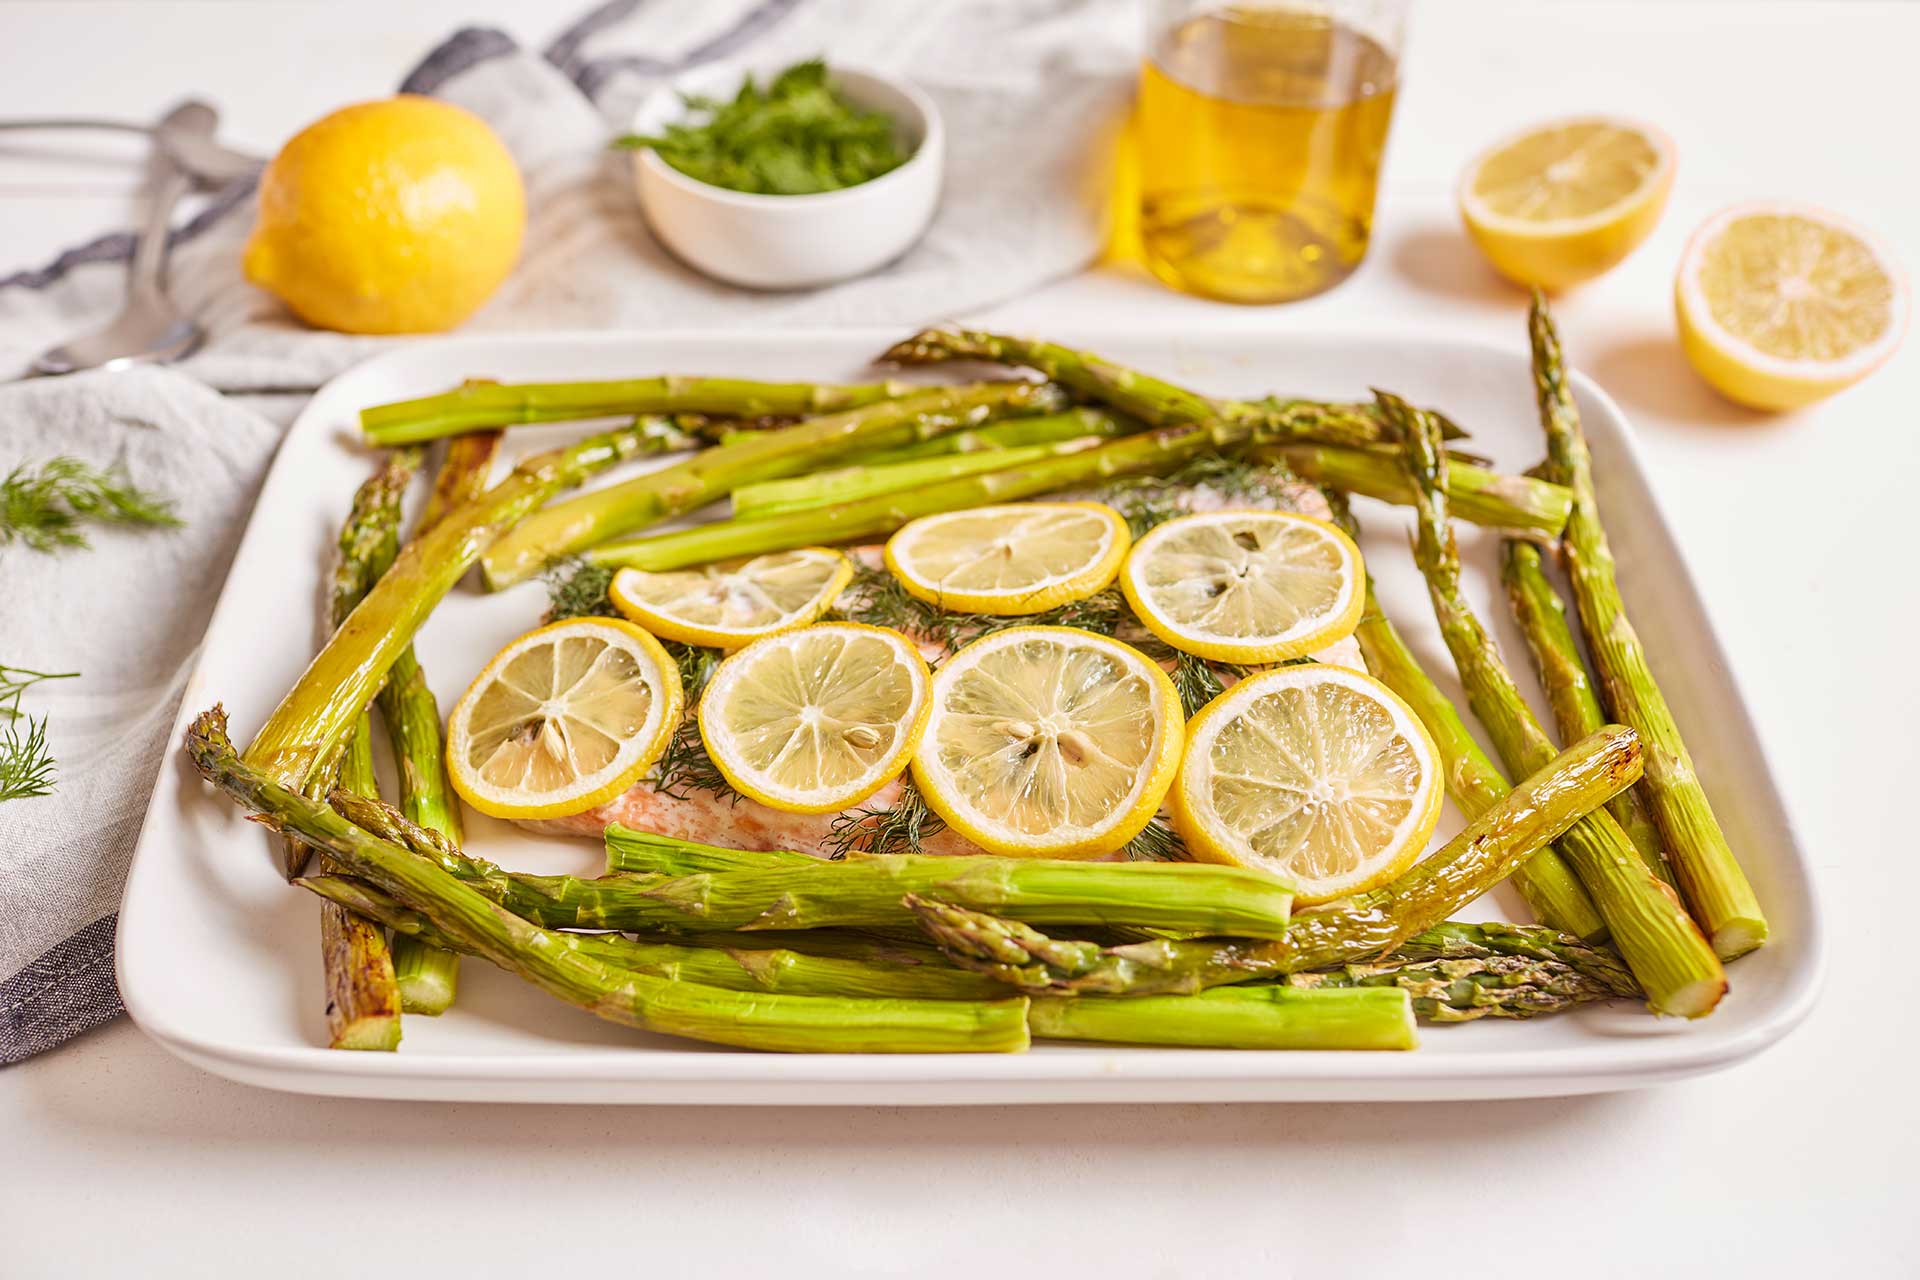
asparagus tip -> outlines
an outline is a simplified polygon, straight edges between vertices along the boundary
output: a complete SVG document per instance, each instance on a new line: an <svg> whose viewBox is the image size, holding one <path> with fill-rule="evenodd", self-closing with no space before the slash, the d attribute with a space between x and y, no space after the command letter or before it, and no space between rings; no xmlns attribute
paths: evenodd
<svg viewBox="0 0 1920 1280"><path fill-rule="evenodd" d="M958 333L957 326L946 324L927 328L889 347L878 359L876 363L903 365L915 365L937 363L950 358L951 354L947 341L948 336Z"/></svg>

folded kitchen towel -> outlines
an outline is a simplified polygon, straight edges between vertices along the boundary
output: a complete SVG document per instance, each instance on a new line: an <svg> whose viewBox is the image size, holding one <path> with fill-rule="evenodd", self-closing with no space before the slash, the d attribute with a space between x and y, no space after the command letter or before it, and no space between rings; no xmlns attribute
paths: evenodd
<svg viewBox="0 0 1920 1280"><path fill-rule="evenodd" d="M463 29L430 53L399 88L460 103L489 121L517 157L529 189L530 221L523 258L512 278L464 331L753 325L915 324L984 307L1085 267L1102 245L1103 167L1124 102L1136 44L1132 8L1102 0L988 0L932 7L885 0L612 0L583 15L537 55L493 29ZM175 297L208 327L207 345L178 367L0 385L0 473L62 455L124 465L139 483L174 498L187 524L177 531L101 530L89 551L34 552L16 542L0 549L0 664L79 673L81 678L36 685L21 709L46 718L60 768L54 796L0 802L0 1063L21 1060L119 1012L111 974L112 912L186 676L278 433L320 383L394 341L311 332L240 277L240 250L252 222L252 191L243 184L220 194L175 231L171 272ZM629 156L606 148L645 94L678 73L722 59L774 64L815 56L909 76L938 102L950 135L944 201L925 239L878 274L811 292L766 294L716 284L678 264L648 235L631 187ZM0 378L15 377L38 350L103 322L118 306L131 238L123 232L78 245L45 265L0 276Z"/></svg>

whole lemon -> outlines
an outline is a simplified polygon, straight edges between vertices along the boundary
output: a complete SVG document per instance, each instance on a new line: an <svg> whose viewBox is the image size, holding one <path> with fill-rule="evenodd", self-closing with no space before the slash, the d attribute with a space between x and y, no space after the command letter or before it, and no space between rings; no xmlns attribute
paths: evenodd
<svg viewBox="0 0 1920 1280"><path fill-rule="evenodd" d="M504 145L482 120L462 108L425 97L406 95L341 108L301 131L273 159L261 179L258 220L243 255L246 278L274 293L310 325L357 334L435 332L455 327L481 306L509 274L519 253L525 225L525 195L519 172Z"/></svg>

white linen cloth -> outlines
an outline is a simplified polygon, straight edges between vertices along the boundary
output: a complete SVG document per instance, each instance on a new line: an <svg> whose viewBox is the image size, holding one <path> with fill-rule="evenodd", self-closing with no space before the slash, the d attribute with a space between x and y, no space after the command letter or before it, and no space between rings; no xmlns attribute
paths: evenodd
<svg viewBox="0 0 1920 1280"><path fill-rule="evenodd" d="M860 0L613 0L585 14L539 55L492 29L465 28L432 51L401 87L461 104L489 121L516 157L527 183L531 221L517 271L466 331L919 323L989 305L1085 267L1103 244L1104 173L1135 58L1134 7L1105 0L995 0L935 5ZM22 709L47 717L60 771L54 796L0 803L0 1063L19 1060L119 1012L111 977L111 915L187 672L279 433L313 388L391 341L309 331L240 277L240 250L252 223L252 191L244 185L224 192L174 234L172 292L210 331L207 345L177 367L0 384L0 474L62 454L125 465L137 483L173 499L187 523L183 530L97 530L92 550L37 553L17 543L0 548L0 663L82 675L34 688ZM606 148L647 92L676 73L723 58L780 63L823 54L832 62L907 75L935 98L950 134L944 198L928 235L897 262L868 277L809 292L761 293L715 283L678 264L647 233L631 186L628 156ZM119 305L130 238L123 232L78 246L48 264L0 277L0 378L15 377L38 350L102 323Z"/></svg>

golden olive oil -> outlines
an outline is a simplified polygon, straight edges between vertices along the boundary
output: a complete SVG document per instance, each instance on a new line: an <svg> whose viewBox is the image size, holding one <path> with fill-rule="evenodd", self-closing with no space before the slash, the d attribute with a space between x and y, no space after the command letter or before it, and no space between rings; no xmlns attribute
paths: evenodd
<svg viewBox="0 0 1920 1280"><path fill-rule="evenodd" d="M1248 7L1230 8L1191 19L1163 34L1144 63L1138 116L1142 246L1147 264L1162 280L1185 291L1230 301L1260 303L1302 298L1326 290L1350 274L1364 256L1370 233L1380 164L1394 103L1397 69L1394 57L1375 39L1336 20L1307 12Z"/></svg>

